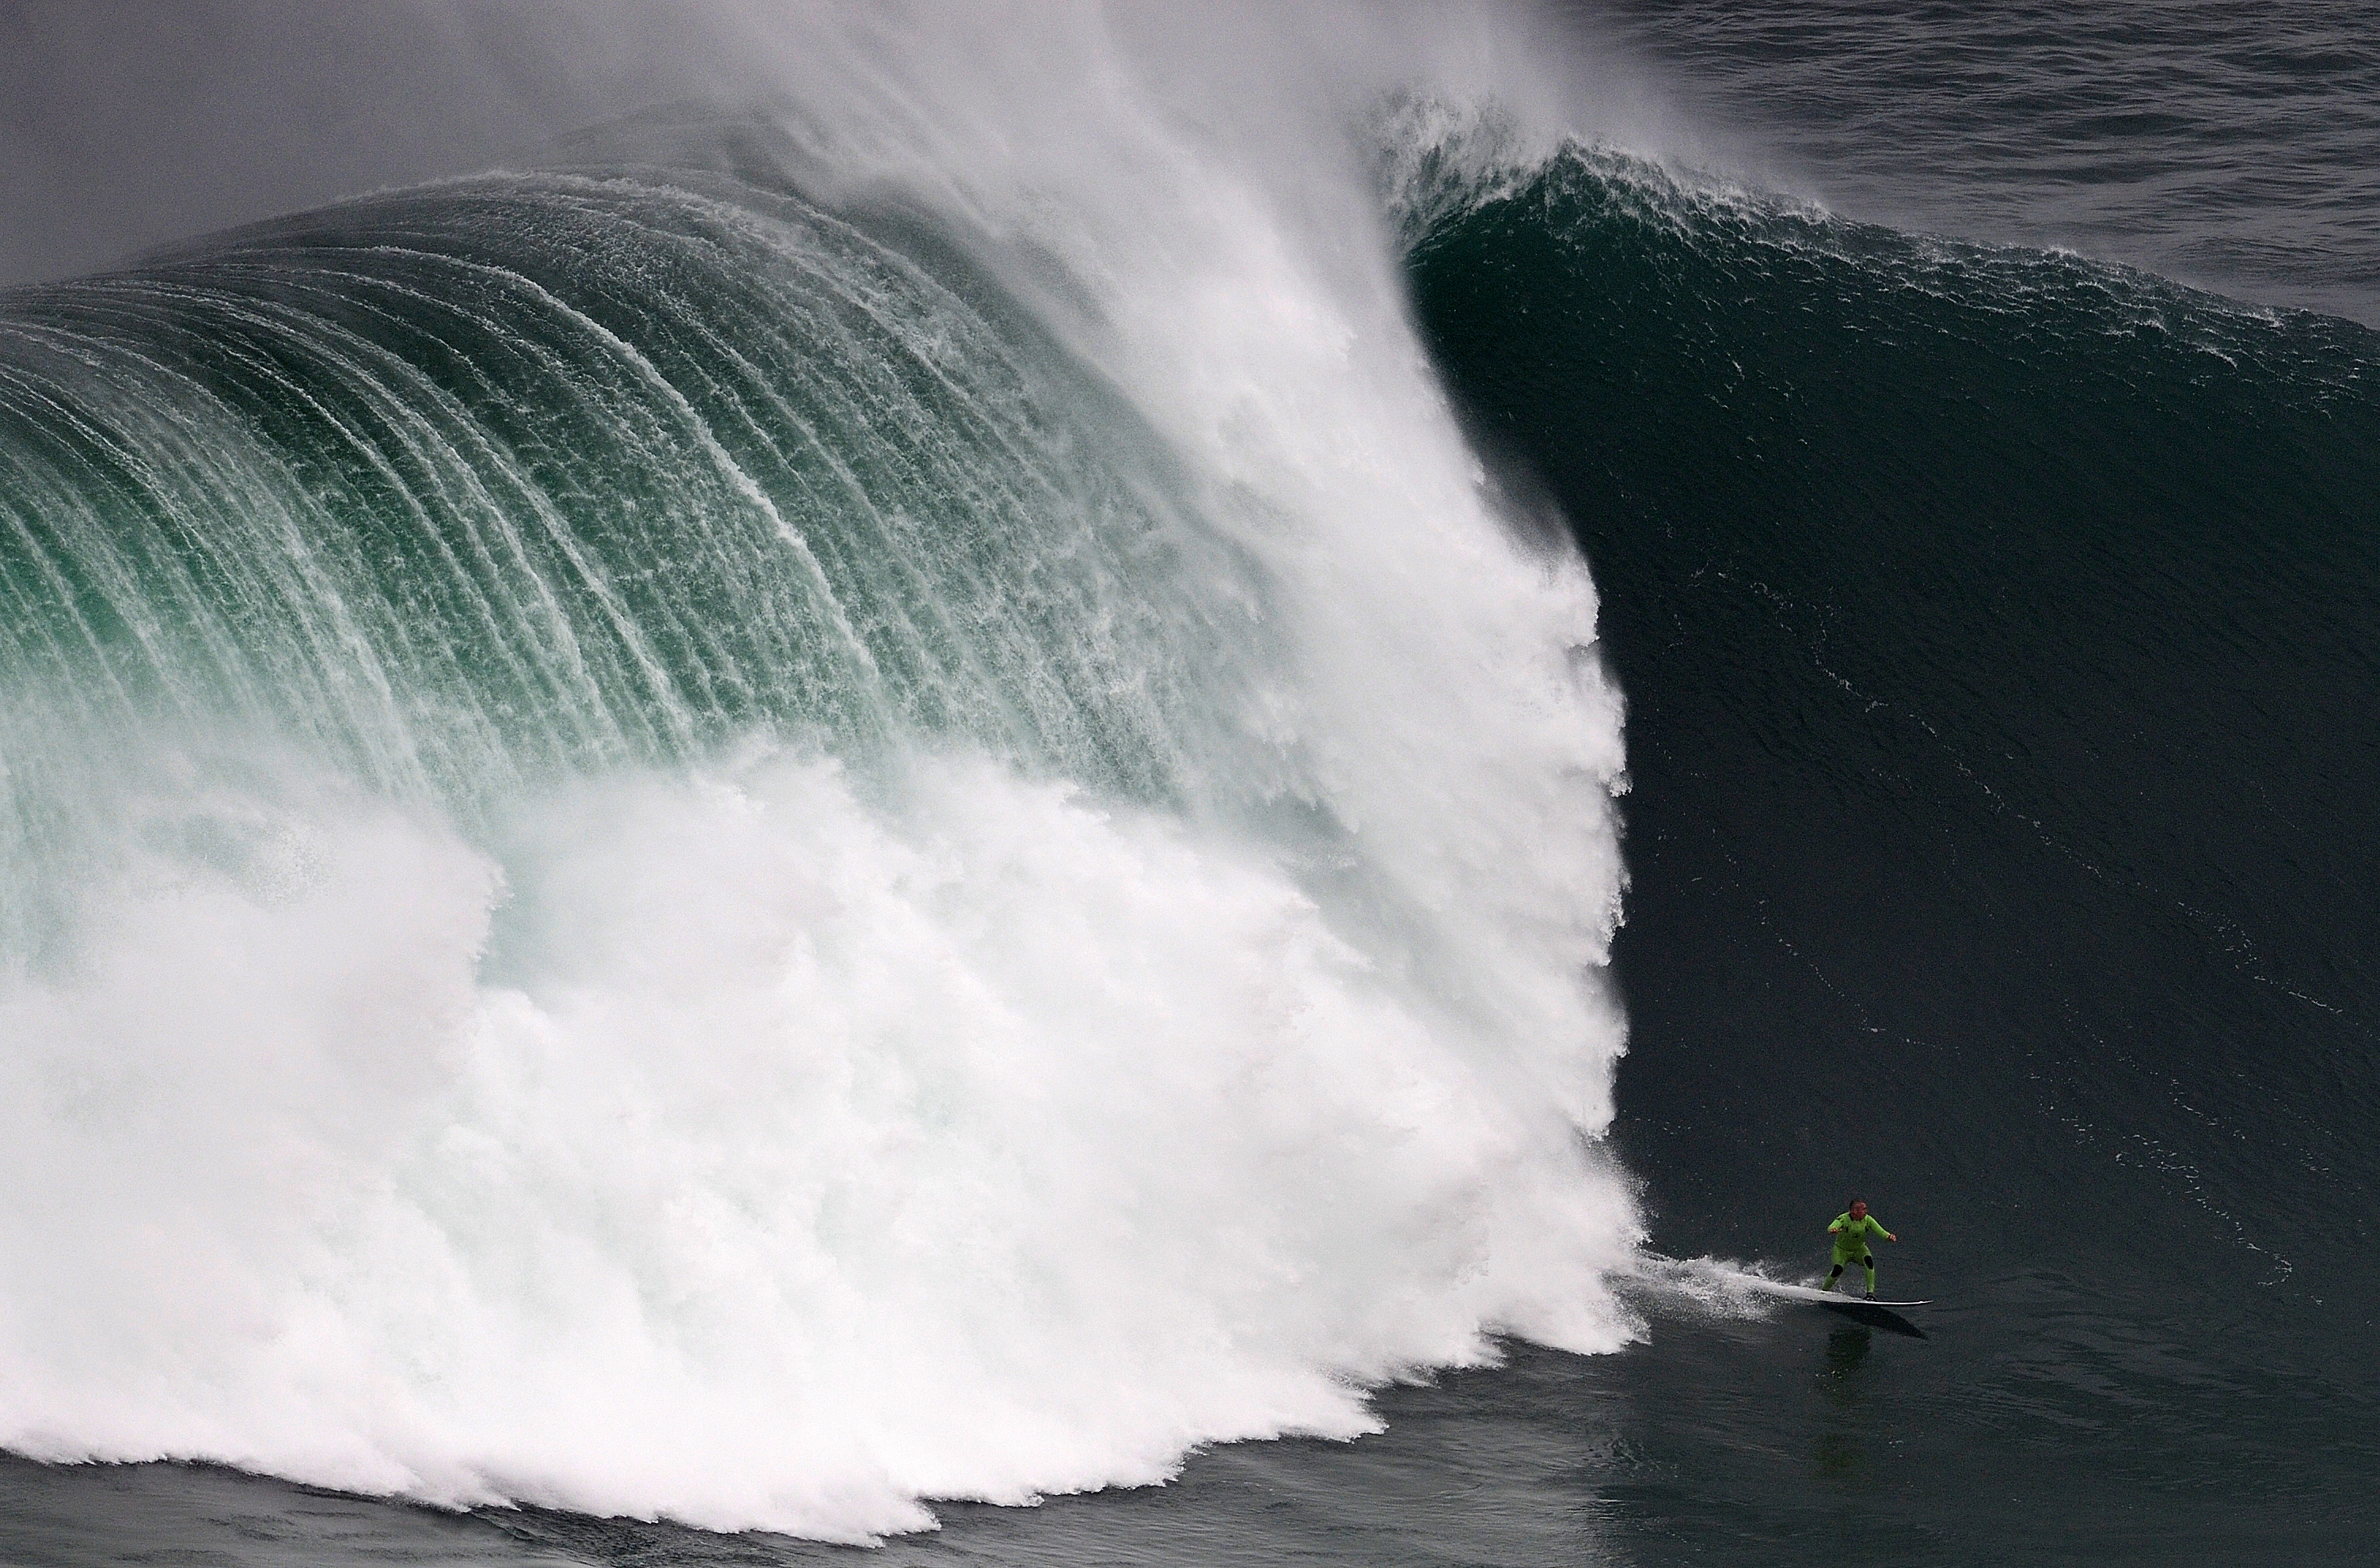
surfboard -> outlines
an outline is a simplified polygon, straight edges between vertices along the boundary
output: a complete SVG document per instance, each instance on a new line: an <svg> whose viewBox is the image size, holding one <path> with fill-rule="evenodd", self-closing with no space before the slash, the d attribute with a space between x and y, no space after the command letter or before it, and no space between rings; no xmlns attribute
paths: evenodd
<svg viewBox="0 0 2380 1568"><path fill-rule="evenodd" d="M1827 1305L1864 1305L1887 1309L1906 1309L1932 1305L1931 1299L1909 1300L1887 1300L1773 1281L1756 1275L1734 1274L1730 1278L1746 1286L1769 1294Z"/></svg>
<svg viewBox="0 0 2380 1568"><path fill-rule="evenodd" d="M1732 1274L1728 1277L1742 1285L1764 1293L1815 1305L1858 1322L1912 1337L1930 1337L1898 1310L1932 1305L1929 1300L1885 1301L1768 1280L1758 1275Z"/></svg>

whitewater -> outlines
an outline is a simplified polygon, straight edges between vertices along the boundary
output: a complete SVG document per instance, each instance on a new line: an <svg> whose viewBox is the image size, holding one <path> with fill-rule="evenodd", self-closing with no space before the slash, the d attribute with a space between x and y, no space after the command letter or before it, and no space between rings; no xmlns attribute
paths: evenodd
<svg viewBox="0 0 2380 1568"><path fill-rule="evenodd" d="M1313 85L1288 69L1215 74L1159 23L1026 13L998 42L820 23L768 56L789 78L779 108L645 116L529 166L375 195L194 243L130 270L0 296L0 1447L49 1461L191 1458L445 1505L512 1502L855 1541L931 1525L930 1499L1002 1501L1163 1479L1203 1443L1371 1429L1380 1383L1496 1356L1495 1335L1609 1351L1638 1326L1604 1284L1641 1235L1630 1186L1599 1148L1625 1029L1603 972L1621 910L1621 703L1601 667L1585 563L1500 496L1451 414L1412 323L1378 136L1427 132L1382 60Z"/></svg>

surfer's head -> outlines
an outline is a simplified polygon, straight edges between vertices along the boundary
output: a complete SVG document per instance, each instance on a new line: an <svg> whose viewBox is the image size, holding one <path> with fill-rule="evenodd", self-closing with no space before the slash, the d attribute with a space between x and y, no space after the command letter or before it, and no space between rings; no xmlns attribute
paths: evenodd
<svg viewBox="0 0 2380 1568"><path fill-rule="evenodd" d="M1867 1206L1864 1200L1854 1199L1849 1205L1850 1217L1855 1221L1866 1217Z"/></svg>

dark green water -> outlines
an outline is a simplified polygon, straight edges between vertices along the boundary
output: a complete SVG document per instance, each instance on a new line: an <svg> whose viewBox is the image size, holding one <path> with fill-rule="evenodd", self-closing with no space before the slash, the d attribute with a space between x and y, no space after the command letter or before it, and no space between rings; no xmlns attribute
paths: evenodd
<svg viewBox="0 0 2380 1568"><path fill-rule="evenodd" d="M1560 503L1606 593L1605 634L1630 704L1632 910L1616 960L1633 1025L1618 1136L1670 1253L1777 1258L1812 1252L1822 1220L1860 1191L1904 1240L1882 1260L1888 1294L1942 1297L1924 1345L1811 1324L1800 1345L1659 1332L1631 1370L1644 1527L1675 1546L1807 1548L1838 1531L1864 1561L2153 1558L2352 1560L2374 1538L2362 1482L2374 1468L2375 1119L2380 1119L2378 841L2368 828L2380 747L2380 337L2342 320L2250 312L2143 277L2035 253L1975 251L1678 191L1626 167L1581 159L1432 236L1415 258L1415 292L1433 344L1488 444Z"/></svg>

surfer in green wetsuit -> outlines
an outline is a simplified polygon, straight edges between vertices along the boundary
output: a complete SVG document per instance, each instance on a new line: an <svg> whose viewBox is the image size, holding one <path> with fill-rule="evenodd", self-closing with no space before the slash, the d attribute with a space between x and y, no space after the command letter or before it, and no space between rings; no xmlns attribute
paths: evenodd
<svg viewBox="0 0 2380 1568"><path fill-rule="evenodd" d="M1849 1262L1858 1261L1865 1271L1866 1294L1872 1297L1876 1291L1875 1263L1867 1238L1876 1235L1895 1243L1898 1238L1869 1214L1865 1201L1854 1199L1846 1212L1837 1217L1828 1227L1833 1241L1833 1265L1824 1287L1832 1290Z"/></svg>

